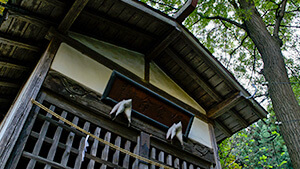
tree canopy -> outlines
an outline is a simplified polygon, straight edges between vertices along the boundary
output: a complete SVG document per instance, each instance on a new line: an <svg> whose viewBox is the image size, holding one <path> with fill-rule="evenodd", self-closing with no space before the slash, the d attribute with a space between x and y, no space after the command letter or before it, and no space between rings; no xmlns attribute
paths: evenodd
<svg viewBox="0 0 300 169"><path fill-rule="evenodd" d="M221 0L206 0L199 1L196 9L183 23L213 54L252 94L253 90L249 85L254 84L258 89L255 98L266 107L269 107L270 116L266 121L267 125L259 122L235 135L233 139L229 139L221 144L221 158L224 150L226 159L232 159L232 164L238 168L245 166L271 168L287 168L291 166L284 144L287 146L294 168L300 168L300 153L299 149L300 139L300 124L299 89L300 68L299 64L300 58L300 1L294 0ZM185 1L181 0L141 0L144 2L170 15L174 14L184 5ZM224 160L222 165L229 165L228 161ZM240 141L248 137L247 142ZM253 164L246 160L252 159ZM281 124L276 126L275 122ZM235 145L233 149L233 141Z"/></svg>

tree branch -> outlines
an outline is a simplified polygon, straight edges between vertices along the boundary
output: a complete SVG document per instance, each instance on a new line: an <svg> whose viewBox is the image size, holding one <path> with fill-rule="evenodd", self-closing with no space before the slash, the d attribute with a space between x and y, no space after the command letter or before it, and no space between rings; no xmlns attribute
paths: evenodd
<svg viewBox="0 0 300 169"><path fill-rule="evenodd" d="M300 26L294 25L281 25L278 27L282 27L293 28L300 28ZM276 26L273 24L270 24L266 25L266 27L272 26Z"/></svg>
<svg viewBox="0 0 300 169"><path fill-rule="evenodd" d="M166 6L170 8L175 10L179 10L179 9L171 5L165 3L154 1L156 0L149 0L150 2L155 3L159 5Z"/></svg>
<svg viewBox="0 0 300 169"><path fill-rule="evenodd" d="M199 20L203 18L206 19L218 20L225 21L238 27L245 30L245 26L242 24L228 18L227 18L220 16L210 16L212 17L208 16L204 16L204 15L200 13L196 13L201 17Z"/></svg>
<svg viewBox="0 0 300 169"><path fill-rule="evenodd" d="M234 54L238 48L239 49L241 47L248 36L247 34L242 40L239 46L234 49L230 54L230 56Z"/></svg>
<svg viewBox="0 0 300 169"><path fill-rule="evenodd" d="M284 16L285 12L286 4L287 4L287 0L283 0L281 3L281 6L278 12L277 13L276 19L277 17L275 24L273 34L274 37L279 38L279 35L278 35L281 22Z"/></svg>

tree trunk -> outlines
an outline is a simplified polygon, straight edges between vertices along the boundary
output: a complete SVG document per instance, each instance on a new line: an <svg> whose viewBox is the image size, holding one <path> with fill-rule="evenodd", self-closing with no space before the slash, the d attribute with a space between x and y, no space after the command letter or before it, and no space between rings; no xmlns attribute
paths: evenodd
<svg viewBox="0 0 300 169"><path fill-rule="evenodd" d="M251 15L250 19L245 19L244 23L248 34L258 49L262 57L264 64L264 68L263 73L265 77L268 82L268 88L277 120L282 122L282 125L280 126L280 130L287 146L290 157L294 168L299 169L300 167L300 107L292 90L288 77L282 53L280 48L280 44L276 38L272 37L266 28L265 24L259 14L254 5L251 1L247 0L239 0L240 8L245 11L250 11Z"/></svg>

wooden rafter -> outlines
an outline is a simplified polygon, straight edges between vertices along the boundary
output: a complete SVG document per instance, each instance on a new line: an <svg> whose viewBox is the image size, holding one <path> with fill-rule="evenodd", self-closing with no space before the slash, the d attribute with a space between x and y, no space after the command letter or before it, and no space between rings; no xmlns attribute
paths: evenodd
<svg viewBox="0 0 300 169"><path fill-rule="evenodd" d="M17 46L21 48L30 50L35 51L39 51L40 49L38 47L24 43L8 38L6 38L2 36L0 38L0 43L2 43L12 45Z"/></svg>
<svg viewBox="0 0 300 169"><path fill-rule="evenodd" d="M0 86L3 87L19 88L21 86L19 84L11 82L3 81L0 80Z"/></svg>
<svg viewBox="0 0 300 169"><path fill-rule="evenodd" d="M167 48L166 47L165 51L168 55L172 57L172 58L177 64L179 66L191 76L201 87L202 88L212 97L215 101L220 102L222 99L214 89L208 85L205 81L201 79L199 74L192 68L182 59L174 53L171 49Z"/></svg>
<svg viewBox="0 0 300 169"><path fill-rule="evenodd" d="M57 0L39 0L50 5L55 6L65 7L67 5L61 1Z"/></svg>
<svg viewBox="0 0 300 169"><path fill-rule="evenodd" d="M228 111L230 114L232 116L238 121L240 125L244 128L248 127L249 123L248 125L248 122L235 110L232 109Z"/></svg>
<svg viewBox="0 0 300 169"><path fill-rule="evenodd" d="M181 31L180 30L175 28L172 32L168 34L168 36L161 40L161 42L156 46L145 56L146 60L151 61L149 60L153 60L171 44L180 34Z"/></svg>
<svg viewBox="0 0 300 169"><path fill-rule="evenodd" d="M184 5L178 12L177 11L173 17L174 18L179 22L180 22L180 23L184 21L186 17L188 17L195 9L197 5L198 1L199 0L188 0L186 4L184 4Z"/></svg>
<svg viewBox="0 0 300 169"><path fill-rule="evenodd" d="M94 14L91 12L86 12L89 11L93 11L91 10L86 10L88 11L82 11L82 15L88 18L90 18L98 21L105 22L105 24L107 24L112 27L117 28L122 31L127 32L132 35L144 37L147 39L152 40L156 40L154 39L158 38L149 33L134 26L130 25L126 23L122 23L122 21L111 18L107 16L105 17L98 15Z"/></svg>
<svg viewBox="0 0 300 169"><path fill-rule="evenodd" d="M18 19L19 20L25 21L32 24L42 27L47 27L57 25L57 24L48 20L46 20L42 18L36 16L32 14L29 14L32 12L22 10L18 10L18 8L8 9L9 17L13 17Z"/></svg>
<svg viewBox="0 0 300 169"><path fill-rule="evenodd" d="M4 104L2 103L6 104L4 103L8 103L12 102L12 100L4 98L0 98L0 103Z"/></svg>
<svg viewBox="0 0 300 169"><path fill-rule="evenodd" d="M229 137L233 134L231 130L220 121L216 119L214 121L216 127L228 137Z"/></svg>
<svg viewBox="0 0 300 169"><path fill-rule="evenodd" d="M88 2L90 0L76 0L73 4L72 6L61 22L58 27L58 30L63 33L66 33L75 21Z"/></svg>
<svg viewBox="0 0 300 169"><path fill-rule="evenodd" d="M5 61L0 61L0 67L4 67L14 69L25 71L29 70L29 67L18 65L13 63L3 62Z"/></svg>
<svg viewBox="0 0 300 169"><path fill-rule="evenodd" d="M223 114L232 108L239 103L242 99L242 97L239 92L233 94L232 95L223 101L219 103L218 104L213 106L208 112L207 110L207 116L210 118L215 119Z"/></svg>

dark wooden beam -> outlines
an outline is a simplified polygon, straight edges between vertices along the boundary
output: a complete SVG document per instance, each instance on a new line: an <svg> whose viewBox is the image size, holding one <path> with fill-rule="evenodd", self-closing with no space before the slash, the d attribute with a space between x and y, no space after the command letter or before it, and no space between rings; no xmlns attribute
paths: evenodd
<svg viewBox="0 0 300 169"><path fill-rule="evenodd" d="M57 0L39 0L50 5L54 6L58 6L63 8L67 5L61 1Z"/></svg>
<svg viewBox="0 0 300 169"><path fill-rule="evenodd" d="M0 80L0 86L3 87L17 88L21 87L20 86L19 84L11 82L3 81Z"/></svg>
<svg viewBox="0 0 300 169"><path fill-rule="evenodd" d="M157 39L158 37L155 36L137 27L124 22L120 20L117 20L108 16L103 16L97 15L92 12L90 12L94 10L87 9L89 10L82 11L82 15L88 18L96 20L103 22L105 22L105 24L107 24L111 27L118 28L118 29L128 33L129 34L141 37L143 37L152 41L153 40Z"/></svg>
<svg viewBox="0 0 300 169"><path fill-rule="evenodd" d="M147 61L153 60L160 54L180 35L181 31L179 29L175 28L172 32L168 34L165 38L161 40L161 42L157 45L149 52L148 53L145 57Z"/></svg>
<svg viewBox="0 0 300 169"><path fill-rule="evenodd" d="M208 93L208 95L212 97L215 101L220 102L222 99L214 89L210 86L203 80L201 79L199 74L194 70L191 67L191 66L173 52L171 49L167 48L165 51L168 55L172 57L172 58L177 64L179 66L191 76L201 87L202 88Z"/></svg>
<svg viewBox="0 0 300 169"><path fill-rule="evenodd" d="M26 49L33 51L37 51L36 52L40 50L38 47L28 44L14 40L13 39L1 36L0 39L0 43L8 44L9 45L13 45L21 48Z"/></svg>
<svg viewBox="0 0 300 169"><path fill-rule="evenodd" d="M90 0L76 0L73 4L72 6L61 22L58 27L58 31L63 32L61 33L66 33L75 21L84 8L88 2Z"/></svg>
<svg viewBox="0 0 300 169"><path fill-rule="evenodd" d="M12 101L12 100L5 98L0 98L0 103L3 104L11 103Z"/></svg>
<svg viewBox="0 0 300 169"><path fill-rule="evenodd" d="M8 111L7 114L0 125L0 165L0 169L2 169L5 167L8 160L16 142L32 107L31 99L35 99L37 96L48 71L55 55L59 47L61 42L56 39L52 39L37 65L29 78L23 88L19 93L14 103Z"/></svg>
<svg viewBox="0 0 300 169"><path fill-rule="evenodd" d="M144 80L147 82L151 81L150 80L150 61L149 61L145 59L144 61L145 63L144 67L145 65L144 70L145 68L144 73Z"/></svg>
<svg viewBox="0 0 300 169"><path fill-rule="evenodd" d="M220 121L216 119L214 121L216 127L228 137L229 137L233 134L231 130L225 125Z"/></svg>
<svg viewBox="0 0 300 169"><path fill-rule="evenodd" d="M10 63L6 61L1 61L0 59L0 67L4 67L14 69L25 71L29 70L29 67L19 65L14 63Z"/></svg>
<svg viewBox="0 0 300 169"><path fill-rule="evenodd" d="M175 14L173 17L174 18L180 23L184 21L186 17L188 17L195 9L197 5L198 1L199 0L188 0L181 9L177 12Z"/></svg>
<svg viewBox="0 0 300 169"><path fill-rule="evenodd" d="M211 109L207 111L207 116L210 118L215 119L223 114L232 108L239 103L242 99L242 97L239 92L233 94L229 97L216 105L214 105Z"/></svg>
<svg viewBox="0 0 300 169"><path fill-rule="evenodd" d="M21 20L38 26L43 27L48 27L58 25L55 23L50 21L37 16L31 12L16 8L10 8L8 11L9 15L7 16L12 17L13 17L19 20Z"/></svg>
<svg viewBox="0 0 300 169"><path fill-rule="evenodd" d="M230 114L232 116L238 121L240 125L244 128L248 127L249 124L236 110L232 109L228 111Z"/></svg>

